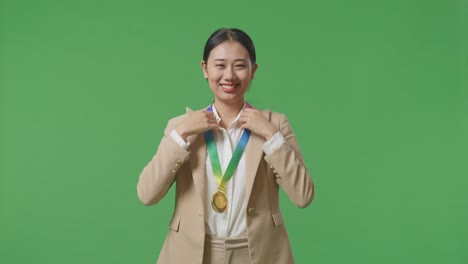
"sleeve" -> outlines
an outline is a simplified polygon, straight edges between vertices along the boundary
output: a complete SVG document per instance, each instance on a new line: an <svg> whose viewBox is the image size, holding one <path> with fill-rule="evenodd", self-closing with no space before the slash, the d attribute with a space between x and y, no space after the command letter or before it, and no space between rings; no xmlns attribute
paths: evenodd
<svg viewBox="0 0 468 264"><path fill-rule="evenodd" d="M186 142L179 134L175 129L172 129L171 133L170 134L171 138L178 144L182 147L187 150L189 148L190 144L190 142Z"/></svg>
<svg viewBox="0 0 468 264"><path fill-rule="evenodd" d="M268 155L272 153L279 148L282 144L286 143L286 141L281 133L281 132L278 131L277 133L273 135L270 139L266 141L262 147L263 151Z"/></svg>
<svg viewBox="0 0 468 264"><path fill-rule="evenodd" d="M141 202L146 205L153 205L160 201L168 191L175 179L175 177L182 164L188 160L190 152L175 141L172 137L170 133L173 129L173 125L171 121L169 121L165 130L164 136L161 140L157 150L151 161L146 165L140 174L137 186L137 193Z"/></svg>
<svg viewBox="0 0 468 264"><path fill-rule="evenodd" d="M292 202L297 206L302 208L308 206L312 201L314 194L314 184L308 170L305 165L299 146L297 139L290 125L286 116L283 113L280 117L279 126L280 131L286 141L284 144L280 144L272 153L266 154L265 159L275 175L277 184L282 187Z"/></svg>

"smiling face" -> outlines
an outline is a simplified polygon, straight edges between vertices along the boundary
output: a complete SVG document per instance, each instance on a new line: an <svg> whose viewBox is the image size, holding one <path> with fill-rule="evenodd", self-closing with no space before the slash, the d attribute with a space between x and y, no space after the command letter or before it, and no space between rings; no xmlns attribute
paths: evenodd
<svg viewBox="0 0 468 264"><path fill-rule="evenodd" d="M215 102L220 101L227 104L235 104L240 102L244 103L244 95L250 84L250 80L254 78L254 74L257 68L257 64L252 64L249 53L243 45L235 41L225 41L212 49L206 62L202 60L201 65L204 73L204 77L207 78L210 87L215 97Z"/></svg>

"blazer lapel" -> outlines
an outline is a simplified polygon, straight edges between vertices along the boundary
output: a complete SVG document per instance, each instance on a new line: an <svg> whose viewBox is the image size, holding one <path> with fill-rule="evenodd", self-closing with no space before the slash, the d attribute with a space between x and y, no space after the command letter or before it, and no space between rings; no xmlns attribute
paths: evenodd
<svg viewBox="0 0 468 264"><path fill-rule="evenodd" d="M192 172L193 177L194 185L196 189L200 195L201 201L204 202L205 197L204 195L206 191L206 176L205 178L206 170L206 148L204 139L203 134L197 136L191 143L191 149L190 160ZM192 144L193 141L193 146Z"/></svg>
<svg viewBox="0 0 468 264"><path fill-rule="evenodd" d="M265 139L255 133L251 133L249 141L245 150L246 166L246 201L249 201L254 182L257 172L259 164L263 155L263 151L262 146L265 142ZM270 121L270 110L265 110L261 113Z"/></svg>
<svg viewBox="0 0 468 264"><path fill-rule="evenodd" d="M190 155L190 161L193 179L195 188L199 193L202 204L204 204L205 195L206 189L206 180L205 176L206 172L206 146L203 134L199 134L197 135L191 136L187 139L190 143L191 154ZM188 113L193 111L189 108L186 108L187 112Z"/></svg>

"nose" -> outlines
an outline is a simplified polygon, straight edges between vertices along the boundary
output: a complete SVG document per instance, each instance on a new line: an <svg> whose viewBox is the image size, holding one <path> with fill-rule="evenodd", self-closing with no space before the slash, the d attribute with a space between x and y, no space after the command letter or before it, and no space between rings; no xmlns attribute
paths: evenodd
<svg viewBox="0 0 468 264"><path fill-rule="evenodd" d="M224 74L224 79L227 81L232 81L236 79L237 77L236 75L233 67L226 67Z"/></svg>

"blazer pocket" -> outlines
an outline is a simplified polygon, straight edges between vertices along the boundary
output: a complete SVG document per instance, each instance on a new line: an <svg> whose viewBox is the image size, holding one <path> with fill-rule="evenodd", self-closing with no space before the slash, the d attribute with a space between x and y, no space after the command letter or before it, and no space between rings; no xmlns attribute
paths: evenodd
<svg viewBox="0 0 468 264"><path fill-rule="evenodd" d="M272 216L273 220L275 226L283 225L284 224L284 220L282 215L280 211L276 211L278 212L273 212Z"/></svg>
<svg viewBox="0 0 468 264"><path fill-rule="evenodd" d="M180 221L181 220L180 216L174 216L171 220L170 225L170 229L176 231L174 232L178 232L179 231Z"/></svg>

